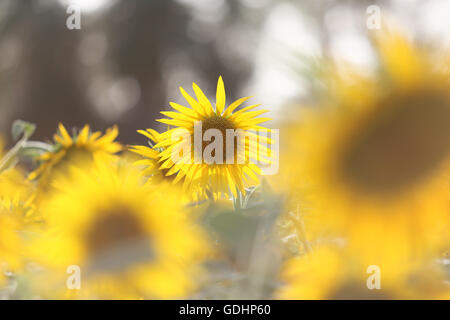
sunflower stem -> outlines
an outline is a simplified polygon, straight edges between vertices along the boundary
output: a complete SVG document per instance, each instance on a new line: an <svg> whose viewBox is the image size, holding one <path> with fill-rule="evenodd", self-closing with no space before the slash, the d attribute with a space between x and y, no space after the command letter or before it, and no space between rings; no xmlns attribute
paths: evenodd
<svg viewBox="0 0 450 320"><path fill-rule="evenodd" d="M296 213L295 215L292 211L290 214L296 226L297 236L298 234L299 239L303 244L306 253L310 253L313 251L310 243L307 239L306 235L306 231L303 219L301 215L299 206L297 206Z"/></svg>
<svg viewBox="0 0 450 320"><path fill-rule="evenodd" d="M246 208L247 208L250 200L253 194L259 187L260 186L258 186L251 188L247 189L247 192L243 203L243 207Z"/></svg>
<svg viewBox="0 0 450 320"><path fill-rule="evenodd" d="M23 146L22 148L25 149L36 149L43 150L47 152L51 152L53 148L54 147L50 144L38 141L26 141Z"/></svg>
<svg viewBox="0 0 450 320"><path fill-rule="evenodd" d="M21 120L17 120L13 122L11 130L14 140L16 140L21 136L22 136L20 140L18 140L16 144L8 151L0 161L0 172L4 171L11 166L14 166L17 162L16 156L25 145L28 140L33 134L37 125Z"/></svg>
<svg viewBox="0 0 450 320"><path fill-rule="evenodd" d="M25 143L28 138L25 134L16 144L13 148L10 149L0 161L0 173L7 169L11 163L14 163L13 159L14 159Z"/></svg>
<svg viewBox="0 0 450 320"><path fill-rule="evenodd" d="M242 195L241 191L238 188L237 193L235 198L233 194L233 202L235 211L241 210L243 208Z"/></svg>

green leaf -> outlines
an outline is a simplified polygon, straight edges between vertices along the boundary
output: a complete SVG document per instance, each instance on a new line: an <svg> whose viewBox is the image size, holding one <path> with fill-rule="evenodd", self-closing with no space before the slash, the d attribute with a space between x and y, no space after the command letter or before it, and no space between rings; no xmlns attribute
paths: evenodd
<svg viewBox="0 0 450 320"><path fill-rule="evenodd" d="M21 120L15 120L12 125L12 129L11 130L13 138L16 142L20 137L24 136L25 140L32 136L36 128L36 125L32 123Z"/></svg>

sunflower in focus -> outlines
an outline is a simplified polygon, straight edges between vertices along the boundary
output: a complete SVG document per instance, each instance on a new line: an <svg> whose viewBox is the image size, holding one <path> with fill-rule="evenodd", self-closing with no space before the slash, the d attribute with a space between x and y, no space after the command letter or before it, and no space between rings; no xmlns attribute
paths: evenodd
<svg viewBox="0 0 450 320"><path fill-rule="evenodd" d="M157 136L160 140L153 148L165 148L157 155L160 170L166 170L165 176L174 175L173 184L183 180L183 189L196 191L201 189L201 194L206 194L208 198L216 199L223 195L225 196L232 195L236 196L238 192L245 194L246 186L257 184L260 168L256 165L256 161L270 163L268 149L263 145L262 141L268 142L270 139L251 131L268 130L258 125L271 119L267 118L256 118L268 110L251 111L260 105L252 105L235 112L240 105L249 99L249 97L242 98L234 102L227 107L223 79L219 77L216 96L216 103L214 107L201 89L194 82L193 87L197 100L190 96L184 89L180 88L181 93L191 106L190 108L174 103L169 103L177 112L169 111L160 113L172 119L160 119L159 122L175 127ZM219 143L219 148L213 148L204 140L205 134L211 129L220 134L222 142L216 141L217 137L209 137L212 144ZM239 133L227 139L227 135L230 131ZM213 159L206 160L204 156L207 151ZM195 125L199 125L199 134L196 138ZM180 132L185 134L182 138Z"/></svg>
<svg viewBox="0 0 450 320"><path fill-rule="evenodd" d="M50 269L42 278L48 285L38 286L47 290L43 295L53 297L61 295L68 297L87 298L145 298L162 299L186 297L194 288L201 274L199 266L208 252L208 247L202 231L188 221L175 193L142 186L139 172L133 168L126 168L96 163L95 168L84 169L72 167L69 178L60 177L55 183L55 189L43 206L47 220L47 230L43 236L34 240L30 248L31 255L36 256L37 261ZM81 290L66 290L67 268L74 265L79 266L81 273Z"/></svg>
<svg viewBox="0 0 450 320"><path fill-rule="evenodd" d="M362 264L355 255L350 256L344 251L337 248L321 247L311 254L291 259L285 264L281 277L284 284L279 290L277 296L282 299L319 300L387 300L410 299L448 299L449 295L444 283L442 270L435 266L423 266L417 270L412 269L401 278L385 278L383 268L375 265L369 266Z"/></svg>
<svg viewBox="0 0 450 320"><path fill-rule="evenodd" d="M353 69L346 73L330 72L328 80L329 86L323 104L305 116L289 146L291 168L295 183L291 186L303 193L306 189L316 194L315 210L323 212L327 215L326 222L331 222L348 237L350 247L369 264L388 264L392 270L410 261L411 257L427 253L432 255L448 229L449 216L450 122L450 78L434 59L424 51L415 48L403 37L397 33L389 33L376 38L376 46L380 59L380 69L377 76L367 76Z"/></svg>
<svg viewBox="0 0 450 320"><path fill-rule="evenodd" d="M43 153L38 159L41 162L38 168L29 175L30 180L40 179L41 186L47 186L54 177L56 175L66 172L69 164L90 162L95 158L111 159L114 154L122 150L121 144L114 141L118 135L118 127L109 128L104 135L99 131L95 132L91 132L90 127L86 124L79 133L70 135L63 125L59 123L58 131L54 136L55 145L52 151Z"/></svg>

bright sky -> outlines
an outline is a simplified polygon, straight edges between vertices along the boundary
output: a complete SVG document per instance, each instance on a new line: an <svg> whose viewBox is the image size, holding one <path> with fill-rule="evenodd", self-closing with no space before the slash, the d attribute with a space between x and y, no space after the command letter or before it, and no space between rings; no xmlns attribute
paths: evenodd
<svg viewBox="0 0 450 320"><path fill-rule="evenodd" d="M251 92L257 101L264 101L265 106L274 109L281 107L287 100L306 94L306 88L290 68L288 63L289 59L285 52L295 52L308 56L320 56L319 36L316 29L315 21L301 13L293 4L280 2L269 14L263 26L262 35L257 49L254 74L250 83L243 91ZM415 28L417 33L444 46L450 46L450 0L430 0L426 1L412 0L393 0L391 4L395 11L395 17L409 29ZM329 29L337 31L330 33L330 49L333 56L361 66L372 65L374 57L370 45L365 37L355 26L354 13L351 8L339 5L328 13L325 21ZM82 12L91 13L111 5L115 0L58 0L63 5L74 4L80 6ZM206 0L175 0L186 5L195 11L204 12ZM209 10L221 8L225 6L225 0L208 0L208 6ZM256 6L270 1L266 0L240 0L250 6L252 3ZM367 16L366 12L361 12L361 20ZM385 14L381 5L381 15Z"/></svg>
<svg viewBox="0 0 450 320"><path fill-rule="evenodd" d="M82 13L90 13L102 9L108 5L110 5L116 0L59 0L60 4L64 6L72 5L76 5L80 7Z"/></svg>
<svg viewBox="0 0 450 320"><path fill-rule="evenodd" d="M283 53L290 50L307 56L320 55L319 36L315 29L315 23L309 17L302 14L293 4L281 3L272 10L264 25L260 44L255 65L255 70L252 82L247 90L259 101L264 101L264 106L273 110L279 108L291 99L306 93L306 87L298 80L298 76L290 70L284 59ZM418 34L433 41L439 46L450 48L450 0L430 0L426 1L410 0L392 0L395 17L408 30L415 29ZM351 9L337 6L334 10L327 13L326 20L329 30L336 30L330 33L330 52L335 57L362 66L369 66L373 64L374 56L371 46L364 34L358 28L358 23L364 23L367 15L365 11L361 12L361 21L355 20L355 12L351 13ZM381 16L385 13L381 5Z"/></svg>

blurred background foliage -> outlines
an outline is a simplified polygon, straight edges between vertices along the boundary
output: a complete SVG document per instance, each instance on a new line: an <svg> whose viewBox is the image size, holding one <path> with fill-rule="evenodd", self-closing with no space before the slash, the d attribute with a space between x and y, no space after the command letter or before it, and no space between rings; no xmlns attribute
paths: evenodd
<svg viewBox="0 0 450 320"><path fill-rule="evenodd" d="M315 1L273 0L0 0L0 132L7 133L13 119L25 119L38 125L34 138L40 140L49 139L60 121L69 126L81 126L88 122L96 129L102 129L118 123L121 133L119 140L126 143L143 142L135 132L135 128L158 127L153 121L170 101L182 101L177 86L188 86L194 80L211 95L219 74L224 77L230 99L251 94L266 107L275 111L286 105L310 99L311 85L307 75L290 66L295 63L304 64L311 60L297 58L330 55L359 64L371 65L371 46L366 36L367 6L377 3L383 12L393 12L412 35L447 45L450 38L449 2L440 0L350 1L325 0ZM79 5L81 9L81 30L68 30L65 23L69 15L66 11L70 3ZM280 118L282 114L273 112L271 117Z"/></svg>
<svg viewBox="0 0 450 320"><path fill-rule="evenodd" d="M393 15L407 34L421 44L444 48L450 45L450 0L308 0L5 0L0 0L0 133L7 136L10 145L19 138L26 139L34 132L33 139L40 141L51 139L59 121L67 127L81 127L88 122L94 130L104 130L116 123L120 129L119 142L144 145L147 140L136 133L137 128L162 128L154 120L159 117L159 112L167 108L169 101L185 103L178 91L179 85L188 88L194 80L214 100L216 80L221 74L226 84L228 102L242 96L252 95L254 103L261 103L275 121L289 120L289 107L314 101L317 83L314 76L322 57L334 57L370 69L375 67L376 60L366 25L368 5L380 5L382 15ZM195 298L236 298L258 299L270 297L279 284L277 274L285 255L307 253L309 244L292 238L292 226L282 225L278 217L287 211L282 198L265 182L249 191L246 197L229 202L205 203L198 217L214 236L218 257L210 263L210 278L201 283ZM81 7L81 30L70 30L66 27L67 9L71 3ZM19 279L18 297L27 296L26 282ZM24 122L14 122L13 136L7 135L14 119L23 119L37 125L37 129Z"/></svg>

